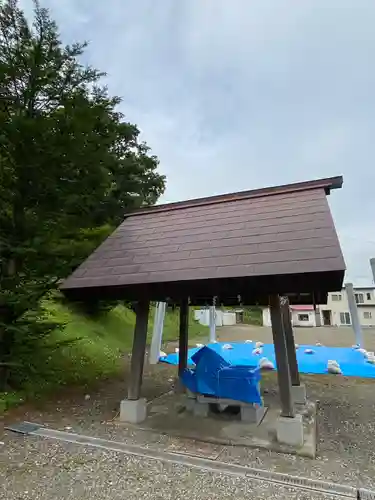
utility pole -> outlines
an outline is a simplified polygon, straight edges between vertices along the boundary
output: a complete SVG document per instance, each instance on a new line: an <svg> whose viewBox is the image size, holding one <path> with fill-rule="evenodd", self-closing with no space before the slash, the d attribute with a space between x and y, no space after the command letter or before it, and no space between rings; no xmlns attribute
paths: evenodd
<svg viewBox="0 0 375 500"><path fill-rule="evenodd" d="M359 319L357 306L356 302L352 283L346 283L345 288L347 296L348 303L352 326L354 331L356 340L356 344L358 344L361 348L363 345L363 338L362 331Z"/></svg>
<svg viewBox="0 0 375 500"><path fill-rule="evenodd" d="M216 299L214 296L213 300L213 304L209 309L209 342L211 343L215 343L216 341Z"/></svg>
<svg viewBox="0 0 375 500"><path fill-rule="evenodd" d="M375 258L371 258L370 260L370 264L372 272L374 284L375 284Z"/></svg>
<svg viewBox="0 0 375 500"><path fill-rule="evenodd" d="M154 324L151 345L149 355L149 364L157 364L159 360L160 352L162 341L163 330L165 313L166 309L166 302L157 302L155 309Z"/></svg>

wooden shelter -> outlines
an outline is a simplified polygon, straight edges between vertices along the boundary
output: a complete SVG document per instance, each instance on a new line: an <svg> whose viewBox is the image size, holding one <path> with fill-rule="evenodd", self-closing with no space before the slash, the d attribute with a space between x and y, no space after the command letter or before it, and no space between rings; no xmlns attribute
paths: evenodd
<svg viewBox="0 0 375 500"><path fill-rule="evenodd" d="M295 358L293 334L285 303L280 304L280 296L286 297L293 304L326 302L327 292L341 289L345 270L343 257L326 197L332 189L342 188L342 176L311 181L142 208L126 215L124 221L61 286L65 294L74 300L117 298L137 302L137 316L132 361L132 373L128 396L129 400L139 400L146 338L149 301L167 301L180 305L180 371L186 366L188 312L188 304L212 304L213 297L219 304L270 305L277 361L283 416L293 416L291 384L299 385L298 369Z"/></svg>

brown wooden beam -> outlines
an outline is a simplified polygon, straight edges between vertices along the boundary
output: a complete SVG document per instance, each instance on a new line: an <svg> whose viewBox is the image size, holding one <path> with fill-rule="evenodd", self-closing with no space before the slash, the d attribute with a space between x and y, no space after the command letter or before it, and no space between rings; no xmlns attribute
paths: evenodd
<svg viewBox="0 0 375 500"><path fill-rule="evenodd" d="M132 351L131 365L128 389L128 400L138 400L140 396L142 381L146 344L150 301L146 300L139 300L136 305L136 320Z"/></svg>
<svg viewBox="0 0 375 500"><path fill-rule="evenodd" d="M186 368L187 366L188 348L188 336L189 314L189 305L188 298L184 298L180 304L180 311L179 334L179 358L178 373L180 377L182 373Z"/></svg>
<svg viewBox="0 0 375 500"><path fill-rule="evenodd" d="M293 329L292 325L289 301L287 297L281 297L281 312L282 316L285 335L287 354L288 358L291 381L292 386L300 386L300 379L295 345Z"/></svg>
<svg viewBox="0 0 375 500"><path fill-rule="evenodd" d="M286 417L293 417L295 416L291 390L291 380L288 360L286 342L281 311L279 295L275 294L276 295L271 295L269 300L273 339L277 366L277 371L279 390L281 405L281 416Z"/></svg>

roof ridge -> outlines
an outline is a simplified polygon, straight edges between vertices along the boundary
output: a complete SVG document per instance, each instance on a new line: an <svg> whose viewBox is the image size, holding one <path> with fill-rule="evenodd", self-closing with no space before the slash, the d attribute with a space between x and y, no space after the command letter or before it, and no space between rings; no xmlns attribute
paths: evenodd
<svg viewBox="0 0 375 500"><path fill-rule="evenodd" d="M137 209L125 215L128 216L134 216L152 213L157 213L185 208L197 207L221 203L231 201L235 201L266 196L310 190L311 189L324 189L327 195L330 194L330 190L341 188L343 183L343 176L337 176L335 177L323 178L319 179L275 186L218 195L176 202L166 203Z"/></svg>

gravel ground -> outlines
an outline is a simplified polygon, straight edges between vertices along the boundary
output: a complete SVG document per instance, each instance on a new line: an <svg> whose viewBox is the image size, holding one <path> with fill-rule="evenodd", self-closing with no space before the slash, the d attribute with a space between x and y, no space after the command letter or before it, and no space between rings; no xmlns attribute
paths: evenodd
<svg viewBox="0 0 375 500"><path fill-rule="evenodd" d="M351 327L321 327L317 328L313 327L294 327L295 342L299 344L313 344L319 342L327 346L332 346L349 347L356 343L354 334ZM266 343L273 343L271 328L246 325L235 325L237 326L217 328L217 335L219 341L243 341L247 339L251 339L255 341L262 341ZM375 351L375 329L371 328L363 329L364 347L368 350Z"/></svg>
<svg viewBox="0 0 375 500"><path fill-rule="evenodd" d="M22 438L1 430L1 423L23 420L38 422L51 427L94 436L163 449L176 443L176 438L146 432L115 423L120 399L126 394L126 373L123 380L106 381L86 398L83 390L71 390L49 400L17 408L0 421L0 458L0 486L0 498L61 499L70 498L81 499L92 498L94 486L97 499L142 498L221 498L228 496L262 498L315 498L309 494L304 497L301 492L293 493L286 489L195 470L132 458L126 455L31 438ZM316 460L240 447L223 447L218 460L298 475L375 489L375 386L372 380L327 376L303 376L310 397L320 401L318 424L319 436L319 452ZM146 369L143 389L144 395L150 400L172 388L175 367L158 366ZM296 331L297 342L313 343L317 340L314 330L324 337L317 339L326 345L350 345L354 342L348 329L301 329ZM246 338L267 341L268 329L242 326L219 330L222 340L238 340ZM261 385L269 391L275 391L277 387L275 374L268 374ZM372 348L371 333L366 333L366 348ZM320 330L329 330L325 338ZM312 340L301 340L302 336ZM74 484L76 475L79 480Z"/></svg>
<svg viewBox="0 0 375 500"><path fill-rule="evenodd" d="M218 473L214 474L187 467L131 457L123 454L87 448L65 443L59 443L29 437L20 439L22 446L17 446L12 450L13 460L3 468L7 479L0 484L0 499L9 500L33 499L38 500L50 499L79 500L107 500L128 499L199 500L235 498L239 500L253 498L260 499L284 499L317 500L322 498L321 494L302 491L273 484L233 477ZM327 495L326 500L332 499Z"/></svg>

